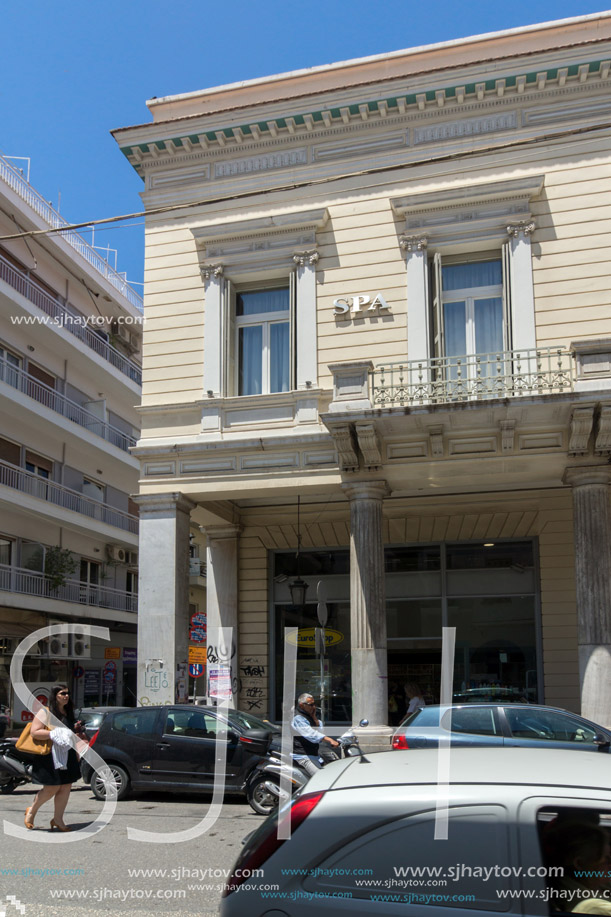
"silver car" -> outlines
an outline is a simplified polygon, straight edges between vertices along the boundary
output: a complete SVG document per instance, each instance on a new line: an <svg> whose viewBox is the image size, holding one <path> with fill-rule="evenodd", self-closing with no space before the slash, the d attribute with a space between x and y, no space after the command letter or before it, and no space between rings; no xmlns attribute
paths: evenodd
<svg viewBox="0 0 611 917"><path fill-rule="evenodd" d="M569 750L486 748L424 749L417 754L399 751L341 760L325 767L309 781L301 795L275 817L270 816L246 842L224 894L221 910L222 917L313 917L367 915L449 916L452 909L462 916L505 913L548 916L556 906L558 868L549 864L549 831L578 821L607 826L611 823L611 766L608 756L592 752L577 756ZM278 839L277 819L292 822L289 840Z"/></svg>

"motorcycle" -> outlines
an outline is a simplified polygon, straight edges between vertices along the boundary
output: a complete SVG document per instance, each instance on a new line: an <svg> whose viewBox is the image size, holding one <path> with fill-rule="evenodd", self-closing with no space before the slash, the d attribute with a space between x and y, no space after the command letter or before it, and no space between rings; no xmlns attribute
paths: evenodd
<svg viewBox="0 0 611 917"><path fill-rule="evenodd" d="M302 769L292 755L286 756L277 745L273 743L265 757L261 759L254 769L246 786L247 799L253 811L261 815L268 815L272 813L289 798L283 783L287 780L290 786L290 795L293 796L303 788L309 779L309 775ZM349 730L338 738L339 749L329 749L321 759L322 766L341 757L363 756L357 737ZM362 720L359 725L363 727L369 724L367 720Z"/></svg>
<svg viewBox="0 0 611 917"><path fill-rule="evenodd" d="M32 782L31 771L31 765L27 764L15 749L15 740L9 740L0 741L0 793L7 795L11 793L19 786Z"/></svg>

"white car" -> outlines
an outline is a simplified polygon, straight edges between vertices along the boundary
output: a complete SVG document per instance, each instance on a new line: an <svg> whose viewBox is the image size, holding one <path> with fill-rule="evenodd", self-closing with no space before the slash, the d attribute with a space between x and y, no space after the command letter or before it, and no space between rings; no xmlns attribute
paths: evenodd
<svg viewBox="0 0 611 917"><path fill-rule="evenodd" d="M483 747L382 753L334 762L312 777L302 792L276 816L270 816L246 842L224 894L221 910L222 917L353 917L357 915L417 915L443 917L490 914L549 915L551 895L541 845L542 834L551 821L555 827L575 818L603 825L611 823L611 767L608 755L521 748L488 748ZM278 818L293 822L290 840L278 839ZM438 784L438 775L443 778L449 754L449 784Z"/></svg>

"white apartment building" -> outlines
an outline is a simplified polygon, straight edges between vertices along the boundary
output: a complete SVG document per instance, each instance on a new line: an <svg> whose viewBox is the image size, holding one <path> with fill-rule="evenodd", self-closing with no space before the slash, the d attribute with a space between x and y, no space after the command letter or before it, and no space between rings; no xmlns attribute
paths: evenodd
<svg viewBox="0 0 611 917"><path fill-rule="evenodd" d="M9 680L9 663L15 647L23 636L51 623L94 624L110 628L110 641L90 640L82 634L47 639L26 658L24 677L35 695L59 680L68 683L78 704L135 704L138 519L138 509L129 496L138 490L138 461L129 453L138 438L141 383L141 298L82 236L73 231L7 239L12 235L68 225L8 159L0 157L0 260L0 703L12 706L15 726L28 716L14 698Z"/></svg>

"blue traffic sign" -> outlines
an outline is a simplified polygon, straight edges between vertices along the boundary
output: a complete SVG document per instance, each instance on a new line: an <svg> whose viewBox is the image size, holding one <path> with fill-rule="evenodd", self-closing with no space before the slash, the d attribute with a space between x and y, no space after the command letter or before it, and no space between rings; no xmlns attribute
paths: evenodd
<svg viewBox="0 0 611 917"><path fill-rule="evenodd" d="M204 665L200 664L189 664L189 673L191 677L196 678L201 677L204 673Z"/></svg>

